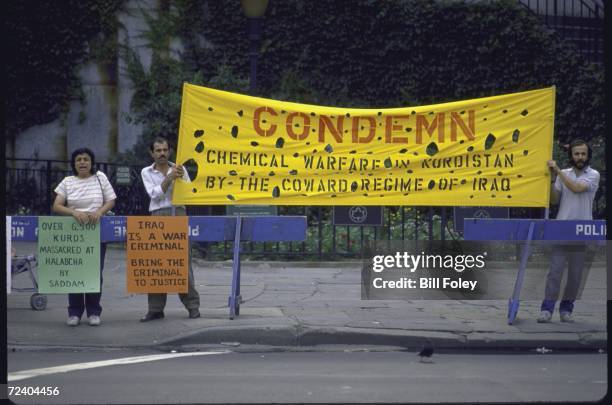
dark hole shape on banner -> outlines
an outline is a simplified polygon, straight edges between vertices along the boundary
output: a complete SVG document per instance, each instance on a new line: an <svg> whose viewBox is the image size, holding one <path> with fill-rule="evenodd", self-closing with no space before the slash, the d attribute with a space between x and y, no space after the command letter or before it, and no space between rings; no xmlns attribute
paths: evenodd
<svg viewBox="0 0 612 405"><path fill-rule="evenodd" d="M496 137L491 133L490 132L487 136L487 137L485 140L485 146L484 144L485 150L488 150L492 148L496 140Z"/></svg>
<svg viewBox="0 0 612 405"><path fill-rule="evenodd" d="M351 191L354 192L356 191L358 187L358 183L356 182L352 182L351 185Z"/></svg>
<svg viewBox="0 0 612 405"><path fill-rule="evenodd" d="M368 151L367 154L371 155L372 153L373 155L373 151Z"/></svg>
<svg viewBox="0 0 612 405"><path fill-rule="evenodd" d="M411 112L411 115L415 115L416 113L415 109L414 111L413 109Z"/></svg>
<svg viewBox="0 0 612 405"><path fill-rule="evenodd" d="M299 172L295 169L292 170L288 173L291 175L297 175L298 173Z"/></svg>
<svg viewBox="0 0 612 405"><path fill-rule="evenodd" d="M312 154L316 154L317 153L317 149L313 149Z"/></svg>
<svg viewBox="0 0 612 405"><path fill-rule="evenodd" d="M408 149L404 148L399 151L400 154L404 154L404 153L408 152Z"/></svg>
<svg viewBox="0 0 612 405"><path fill-rule="evenodd" d="M235 197L233 195L229 194L225 197L228 199L234 201L235 199Z"/></svg>
<svg viewBox="0 0 612 405"><path fill-rule="evenodd" d="M378 116L382 116L382 112L380 111L378 111L377 114Z"/></svg>
<svg viewBox="0 0 612 405"><path fill-rule="evenodd" d="M467 182L467 180L466 179L462 179L461 182L461 184L466 184Z"/></svg>
<svg viewBox="0 0 612 405"><path fill-rule="evenodd" d="M278 186L275 186L273 190L272 195L275 199L276 198L280 197L280 190Z"/></svg>
<svg viewBox="0 0 612 405"><path fill-rule="evenodd" d="M348 133L348 129L346 129L345 128L344 133Z"/></svg>
<svg viewBox="0 0 612 405"><path fill-rule="evenodd" d="M430 114L428 115L433 115L434 113L434 111L432 111L428 113Z"/></svg>
<svg viewBox="0 0 612 405"><path fill-rule="evenodd" d="M518 174L517 176L518 178L522 178L524 176L522 174Z"/></svg>
<svg viewBox="0 0 612 405"><path fill-rule="evenodd" d="M412 169L408 169L407 172L407 173L412 174L413 172L413 170Z"/></svg>
<svg viewBox="0 0 612 405"><path fill-rule="evenodd" d="M228 172L230 176L236 176L237 174L236 170L231 170Z"/></svg>
<svg viewBox="0 0 612 405"><path fill-rule="evenodd" d="M460 139L459 144L463 144L465 141L466 140L461 140Z"/></svg>
<svg viewBox="0 0 612 405"><path fill-rule="evenodd" d="M434 188L435 186L435 180L430 180L428 184L428 189L430 189L430 190Z"/></svg>
<svg viewBox="0 0 612 405"><path fill-rule="evenodd" d="M252 146L256 147L259 146L259 143L255 141L251 141L250 145L251 143L251 147Z"/></svg>
<svg viewBox="0 0 612 405"><path fill-rule="evenodd" d="M273 171L271 171L267 174L270 176L275 176L275 172Z"/></svg>
<svg viewBox="0 0 612 405"><path fill-rule="evenodd" d="M520 113L522 116L527 116L529 112L527 111L529 110L525 109Z"/></svg>
<svg viewBox="0 0 612 405"><path fill-rule="evenodd" d="M239 131L238 126L233 126L231 130L231 133L232 137L236 138L238 137L238 133Z"/></svg>
<svg viewBox="0 0 612 405"><path fill-rule="evenodd" d="M209 106L208 109L208 111L213 111L213 107Z"/></svg>
<svg viewBox="0 0 612 405"><path fill-rule="evenodd" d="M382 140L382 137L378 137L377 140L380 140L378 141Z"/></svg>
<svg viewBox="0 0 612 405"><path fill-rule="evenodd" d="M483 171L479 170L477 171L477 175L479 175L483 173L481 172Z"/></svg>
<svg viewBox="0 0 612 405"><path fill-rule="evenodd" d="M283 148L285 142L284 138L281 137L277 139L275 146L277 148Z"/></svg>
<svg viewBox="0 0 612 405"><path fill-rule="evenodd" d="M385 168L392 168L392 160L389 158L388 158L384 160L384 164Z"/></svg>
<svg viewBox="0 0 612 405"><path fill-rule="evenodd" d="M315 115L316 117L316 113L312 112L309 114L314 117Z"/></svg>
<svg viewBox="0 0 612 405"><path fill-rule="evenodd" d="M310 145L311 142L309 141L307 142L306 143L307 146Z"/></svg>
<svg viewBox="0 0 612 405"><path fill-rule="evenodd" d="M491 195L492 198L496 198L496 195L494 194Z"/></svg>
<svg viewBox="0 0 612 405"><path fill-rule="evenodd" d="M527 151L529 150L524 150L523 153L524 156L527 156L529 152Z"/></svg>
<svg viewBox="0 0 612 405"><path fill-rule="evenodd" d="M406 132L411 132L412 130L412 128L410 127L408 127L406 128L405 129Z"/></svg>
<svg viewBox="0 0 612 405"><path fill-rule="evenodd" d="M449 173L453 174L454 172L454 170L450 170Z"/></svg>
<svg viewBox="0 0 612 405"><path fill-rule="evenodd" d="M355 154L356 152L356 150L352 150L348 153L351 154Z"/></svg>
<svg viewBox="0 0 612 405"><path fill-rule="evenodd" d="M334 198L338 196L336 194L332 194L331 197Z"/></svg>
<svg viewBox="0 0 612 405"><path fill-rule="evenodd" d="M507 195L507 198L512 198L512 196L511 195Z"/></svg>
<svg viewBox="0 0 612 405"><path fill-rule="evenodd" d="M402 195L407 196L410 194L410 193L407 192Z"/></svg>
<svg viewBox="0 0 612 405"><path fill-rule="evenodd" d="M509 111L506 109L505 109L501 112L505 114Z"/></svg>
<svg viewBox="0 0 612 405"><path fill-rule="evenodd" d="M489 105L484 105L483 108L487 108L488 106Z"/></svg>
<svg viewBox="0 0 612 405"><path fill-rule="evenodd" d="M462 115L465 114L465 110L463 110L459 113Z"/></svg>
<svg viewBox="0 0 612 405"><path fill-rule="evenodd" d="M195 193L197 193L197 189L196 188L192 188L192 192Z"/></svg>
<svg viewBox="0 0 612 405"><path fill-rule="evenodd" d="M366 128L362 125L361 127L360 125L360 129L363 130Z"/></svg>
<svg viewBox="0 0 612 405"><path fill-rule="evenodd" d="M520 130L519 129L515 129L513 132L512 136L512 140L515 144L516 143L519 141L520 134Z"/></svg>
<svg viewBox="0 0 612 405"><path fill-rule="evenodd" d="M199 167L197 161L192 158L191 158L186 161L182 163L182 165L187 171L190 178L190 179L194 179L197 178Z"/></svg>
<svg viewBox="0 0 612 405"><path fill-rule="evenodd" d="M483 121L487 121L487 120L486 116L484 119L483 117Z"/></svg>
<svg viewBox="0 0 612 405"><path fill-rule="evenodd" d="M250 174L251 176L255 176L255 172L253 170Z"/></svg>
<svg viewBox="0 0 612 405"><path fill-rule="evenodd" d="M199 129L194 131L194 137L197 138L198 138L204 135L204 131L203 129Z"/></svg>
<svg viewBox="0 0 612 405"><path fill-rule="evenodd" d="M327 153L332 153L333 151L333 146L332 148L331 144L327 144L324 149Z"/></svg>
<svg viewBox="0 0 612 405"><path fill-rule="evenodd" d="M205 142L201 141L196 145L195 150L198 154L199 153L203 152L204 148L204 143Z"/></svg>
<svg viewBox="0 0 612 405"><path fill-rule="evenodd" d="M469 146L467 149L468 152L472 152L474 149L474 147L473 146Z"/></svg>
<svg viewBox="0 0 612 405"><path fill-rule="evenodd" d="M431 142L426 148L426 151L427 155L432 156L436 155L439 151L436 143L435 142Z"/></svg>
<svg viewBox="0 0 612 405"><path fill-rule="evenodd" d="M229 180L228 185L232 185L235 183L231 181L230 182Z"/></svg>
<svg viewBox="0 0 612 405"><path fill-rule="evenodd" d="M471 198L471 199L475 196L472 195L471 194L469 198Z"/></svg>
<svg viewBox="0 0 612 405"><path fill-rule="evenodd" d="M363 196L368 197L369 196L368 193L364 193Z"/></svg>
<svg viewBox="0 0 612 405"><path fill-rule="evenodd" d="M502 176L503 174L500 170L497 174L498 176Z"/></svg>
<svg viewBox="0 0 612 405"><path fill-rule="evenodd" d="M298 154L297 152L293 154L293 157L297 158L298 156L299 158L299 152Z"/></svg>
<svg viewBox="0 0 612 405"><path fill-rule="evenodd" d="M348 118L350 118L351 114L350 116L350 113L346 113L345 116Z"/></svg>
<svg viewBox="0 0 612 405"><path fill-rule="evenodd" d="M219 125L218 130L222 130L222 126L220 126Z"/></svg>
<svg viewBox="0 0 612 405"><path fill-rule="evenodd" d="M243 110L240 110L236 113L241 117L243 116Z"/></svg>
<svg viewBox="0 0 612 405"><path fill-rule="evenodd" d="M413 155L418 156L418 152L413 152Z"/></svg>

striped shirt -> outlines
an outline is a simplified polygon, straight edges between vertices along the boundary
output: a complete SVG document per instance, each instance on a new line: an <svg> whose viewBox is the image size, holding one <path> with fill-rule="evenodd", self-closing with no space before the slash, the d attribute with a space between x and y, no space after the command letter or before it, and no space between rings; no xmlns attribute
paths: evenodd
<svg viewBox="0 0 612 405"><path fill-rule="evenodd" d="M109 181L103 172L97 170L96 174L83 179L77 176L68 176L63 179L54 191L59 195L65 198L67 207L78 211L89 212L99 209L106 202L116 199L116 195Z"/></svg>

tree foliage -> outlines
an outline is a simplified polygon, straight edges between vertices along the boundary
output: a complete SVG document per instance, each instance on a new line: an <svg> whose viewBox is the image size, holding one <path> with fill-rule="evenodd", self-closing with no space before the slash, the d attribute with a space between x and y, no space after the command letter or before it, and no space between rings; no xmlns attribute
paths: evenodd
<svg viewBox="0 0 612 405"><path fill-rule="evenodd" d="M91 59L113 61L114 44L106 38L116 31L116 14L124 0L98 0L92 1L68 0L58 1L50 0L26 1L9 1L5 7L7 92L10 96L6 112L7 119L6 132L8 136L13 137L20 131L34 125L47 123L59 117L66 110L70 100L80 97L80 81L77 75L78 69L84 61Z"/></svg>

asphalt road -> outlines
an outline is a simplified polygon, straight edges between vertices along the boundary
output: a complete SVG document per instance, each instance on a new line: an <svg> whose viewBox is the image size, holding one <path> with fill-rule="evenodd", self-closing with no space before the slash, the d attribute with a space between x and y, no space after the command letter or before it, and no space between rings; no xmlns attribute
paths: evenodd
<svg viewBox="0 0 612 405"><path fill-rule="evenodd" d="M9 386L10 398L17 403L152 403L196 403L387 402L462 402L501 401L520 402L543 401L595 401L607 393L607 354L434 354L432 364L420 363L414 352L379 352L357 351L346 349L327 352L265 352L256 353L218 352L165 353L152 351L118 350L92 351L18 351L8 353ZM51 395L33 394L36 387L50 387ZM16 387L27 393L18 396ZM57 386L57 396L52 392Z"/></svg>

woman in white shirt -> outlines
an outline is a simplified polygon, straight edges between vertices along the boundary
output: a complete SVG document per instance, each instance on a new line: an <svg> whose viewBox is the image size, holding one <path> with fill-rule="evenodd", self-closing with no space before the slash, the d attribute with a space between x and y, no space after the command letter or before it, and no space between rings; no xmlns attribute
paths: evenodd
<svg viewBox="0 0 612 405"><path fill-rule="evenodd" d="M73 216L75 220L81 224L97 224L102 216L108 211L112 209L115 203L116 195L104 172L95 170L95 155L89 148L78 148L71 155L71 165L74 175L65 177L54 190L57 194L53 206L53 211L59 215ZM73 326L79 325L82 314L86 311L89 319L89 325L96 326L100 324L100 316L102 309L100 305L102 286L102 272L107 244L101 242L100 251L100 293L69 293L68 319L66 325Z"/></svg>

